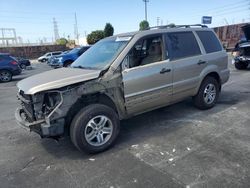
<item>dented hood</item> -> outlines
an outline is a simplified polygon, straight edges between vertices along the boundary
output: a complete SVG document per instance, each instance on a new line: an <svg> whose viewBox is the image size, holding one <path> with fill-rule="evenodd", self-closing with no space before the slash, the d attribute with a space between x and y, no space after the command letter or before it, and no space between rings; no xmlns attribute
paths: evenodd
<svg viewBox="0 0 250 188"><path fill-rule="evenodd" d="M250 41L250 24L248 24L244 26L243 25L242 29L244 33L247 40L248 41Z"/></svg>
<svg viewBox="0 0 250 188"><path fill-rule="evenodd" d="M66 86L77 83L93 79L98 78L101 71L102 70L94 70L75 68L61 68L57 69L41 73L24 79L17 83L17 87L21 90L26 94L34 94L39 92L42 91L60 88Z"/></svg>

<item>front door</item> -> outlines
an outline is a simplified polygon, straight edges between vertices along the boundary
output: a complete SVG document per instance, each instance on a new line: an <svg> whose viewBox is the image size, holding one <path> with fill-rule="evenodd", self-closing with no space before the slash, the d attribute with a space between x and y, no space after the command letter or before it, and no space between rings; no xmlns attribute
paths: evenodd
<svg viewBox="0 0 250 188"><path fill-rule="evenodd" d="M126 109L129 114L134 113L139 113L168 104L171 100L172 92L172 64L169 60L165 60L164 49L163 43L162 36L154 36L138 41L135 45L131 50L125 59L127 61L128 67L124 69L122 73L123 78L125 101Z"/></svg>

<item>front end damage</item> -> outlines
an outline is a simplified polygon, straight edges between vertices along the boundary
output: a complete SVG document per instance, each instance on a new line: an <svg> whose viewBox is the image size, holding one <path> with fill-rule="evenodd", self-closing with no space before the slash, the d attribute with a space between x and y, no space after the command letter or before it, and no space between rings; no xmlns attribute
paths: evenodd
<svg viewBox="0 0 250 188"><path fill-rule="evenodd" d="M241 63L246 65L247 67L250 63L250 42L246 42L248 43L244 43L239 46L239 52L238 50L237 54L234 55L234 58L232 62L234 64Z"/></svg>
<svg viewBox="0 0 250 188"><path fill-rule="evenodd" d="M85 105L92 103L100 103L104 104L109 105L113 102L119 116L122 119L126 117L126 112L124 106L124 101L122 91L121 80L120 73L107 80L103 79L96 79L82 83L70 86L67 86L57 90L43 91L33 94L25 94L25 92L20 89L17 95L20 102L20 107L16 110L15 114L17 122L23 127L31 131L38 133L42 138L49 137L58 138L56 137L63 136L65 132L66 134L68 129L68 125L71 121L75 114ZM106 100L103 96L107 96L110 100Z"/></svg>
<svg viewBox="0 0 250 188"><path fill-rule="evenodd" d="M61 135L64 133L64 129L65 117L67 113L69 108L75 101L76 97L72 98L69 100L67 96L73 96L69 93L74 91L71 90L61 90L42 92L33 95L29 95L25 94L22 90L19 91L17 96L21 104L19 108L16 109L15 115L17 122L23 127L37 133L42 137L56 137Z"/></svg>

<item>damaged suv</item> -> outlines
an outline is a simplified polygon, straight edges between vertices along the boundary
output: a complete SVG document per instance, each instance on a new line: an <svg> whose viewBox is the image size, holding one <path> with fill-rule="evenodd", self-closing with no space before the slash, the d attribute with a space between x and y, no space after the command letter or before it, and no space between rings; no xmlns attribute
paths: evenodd
<svg viewBox="0 0 250 188"><path fill-rule="evenodd" d="M16 111L15 116L19 124L37 133L42 137L57 137L69 134L74 145L81 151L92 153L100 152L110 147L116 139L119 132L120 120L175 103L189 97L193 97L194 103L199 109L210 109L216 104L222 85L229 79L228 58L213 30L202 25L186 26L163 26L142 31L117 35L99 41L83 54L68 68L62 68L46 72L24 79L17 84L19 90L18 95L21 105Z"/></svg>
<svg viewBox="0 0 250 188"><path fill-rule="evenodd" d="M243 25L242 29L245 35L246 41L239 43L235 46L237 46L235 50L236 50L236 52L234 56L233 63L234 64L236 69L241 70L247 69L250 63L250 24L248 24L244 26Z"/></svg>

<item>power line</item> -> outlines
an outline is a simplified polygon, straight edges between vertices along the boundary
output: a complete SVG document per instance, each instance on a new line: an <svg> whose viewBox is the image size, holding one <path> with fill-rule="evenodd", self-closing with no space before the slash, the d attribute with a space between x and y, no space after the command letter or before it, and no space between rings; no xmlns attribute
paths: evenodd
<svg viewBox="0 0 250 188"><path fill-rule="evenodd" d="M74 13L72 12L52 12L54 13L50 12L41 12L33 11L35 12L27 11L15 11L15 13L27 14L38 15L38 14L41 15L64 15L66 14L71 15ZM7 10L0 10L0 12L4 13L2 12L9 13L13 13L13 11Z"/></svg>
<svg viewBox="0 0 250 188"><path fill-rule="evenodd" d="M218 12L226 12L233 9L240 8L244 7L245 8L250 5L250 0L243 0L241 1L229 4L223 5L225 6L218 7L211 9L204 10L200 12L199 11L194 14L185 13L189 15L189 18L195 18L200 17L207 14L212 15L218 14Z"/></svg>
<svg viewBox="0 0 250 188"><path fill-rule="evenodd" d="M245 7L240 7L238 6L237 8L233 8L233 10L232 12L232 8L219 12L209 14L214 17L215 17L223 15L232 14L230 13L235 12L241 13L247 11L249 11L249 8ZM203 15L199 14L201 15L190 16L187 18L199 18ZM178 19L176 20L181 20L179 19Z"/></svg>
<svg viewBox="0 0 250 188"><path fill-rule="evenodd" d="M201 15L199 14L204 14L216 11L216 12L221 10L226 9L229 7L233 7L232 8L236 5L236 6L240 5L241 6L247 6L245 5L249 4L250 1L248 0L243 0L236 2L228 4L227 4L223 6L218 7L205 10L198 12L197 12L196 16L197 14Z"/></svg>

